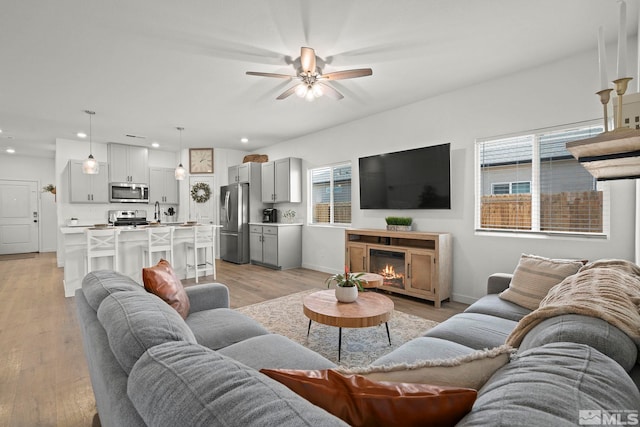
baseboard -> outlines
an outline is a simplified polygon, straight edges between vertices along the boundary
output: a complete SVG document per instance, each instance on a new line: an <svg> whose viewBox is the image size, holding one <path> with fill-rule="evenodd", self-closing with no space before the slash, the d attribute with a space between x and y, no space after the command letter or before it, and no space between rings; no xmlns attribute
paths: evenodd
<svg viewBox="0 0 640 427"><path fill-rule="evenodd" d="M308 264L302 263L302 268L318 271L330 274L334 274L341 273L342 271L329 268L325 266L314 265L312 264Z"/></svg>
<svg viewBox="0 0 640 427"><path fill-rule="evenodd" d="M472 304L478 300L478 298L476 298L464 295L454 293L451 297L452 300L458 302L468 304Z"/></svg>

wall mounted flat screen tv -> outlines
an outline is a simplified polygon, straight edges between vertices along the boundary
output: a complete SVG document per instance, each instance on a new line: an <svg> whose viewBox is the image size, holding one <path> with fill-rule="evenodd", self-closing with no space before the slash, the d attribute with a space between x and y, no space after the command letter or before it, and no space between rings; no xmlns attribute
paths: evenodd
<svg viewBox="0 0 640 427"><path fill-rule="evenodd" d="M359 158L360 209L451 209L450 184L450 143L438 145L409 150Z"/></svg>

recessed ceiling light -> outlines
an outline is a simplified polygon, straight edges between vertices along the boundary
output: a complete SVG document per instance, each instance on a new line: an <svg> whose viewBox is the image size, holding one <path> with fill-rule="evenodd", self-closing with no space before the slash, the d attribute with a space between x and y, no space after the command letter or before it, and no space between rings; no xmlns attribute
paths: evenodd
<svg viewBox="0 0 640 427"><path fill-rule="evenodd" d="M0 133L2 133L2 129L0 129Z"/></svg>
<svg viewBox="0 0 640 427"><path fill-rule="evenodd" d="M87 136L87 134L81 131L77 133L77 137L82 138L86 138Z"/></svg>
<svg viewBox="0 0 640 427"><path fill-rule="evenodd" d="M240 139L241 143L248 143L249 141L249 139L245 137L244 137Z"/></svg>
<svg viewBox="0 0 640 427"><path fill-rule="evenodd" d="M154 142L150 145L152 145L152 147L156 148L160 147L160 144L158 142Z"/></svg>
<svg viewBox="0 0 640 427"><path fill-rule="evenodd" d="M6 149L6 152L11 154L15 153L15 149L14 149L10 147Z"/></svg>

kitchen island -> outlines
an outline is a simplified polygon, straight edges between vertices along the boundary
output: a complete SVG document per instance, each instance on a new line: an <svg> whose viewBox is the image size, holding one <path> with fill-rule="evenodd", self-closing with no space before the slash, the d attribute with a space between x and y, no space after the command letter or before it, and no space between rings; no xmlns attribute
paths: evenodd
<svg viewBox="0 0 640 427"><path fill-rule="evenodd" d="M90 227L84 226L62 226L60 230L64 240L64 289L65 297L74 296L76 290L80 288L82 280L85 275L86 257L86 239L85 230ZM147 244L147 226L108 226L119 231L119 266L118 271L142 283L142 269L144 265L144 249ZM186 243L193 240L193 225L175 224L177 225L166 225L174 228L173 268L180 279L195 277L192 270L187 278L186 259ZM93 260L93 270L104 269L113 269L111 256L106 258ZM157 258L163 254L156 254Z"/></svg>

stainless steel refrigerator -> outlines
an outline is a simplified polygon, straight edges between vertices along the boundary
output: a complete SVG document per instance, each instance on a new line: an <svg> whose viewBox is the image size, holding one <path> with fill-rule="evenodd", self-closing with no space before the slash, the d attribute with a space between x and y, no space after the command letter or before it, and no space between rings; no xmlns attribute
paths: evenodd
<svg viewBox="0 0 640 427"><path fill-rule="evenodd" d="M243 184L232 184L220 187L220 253L221 259L227 261L239 264L249 263L249 184L245 183Z"/></svg>

